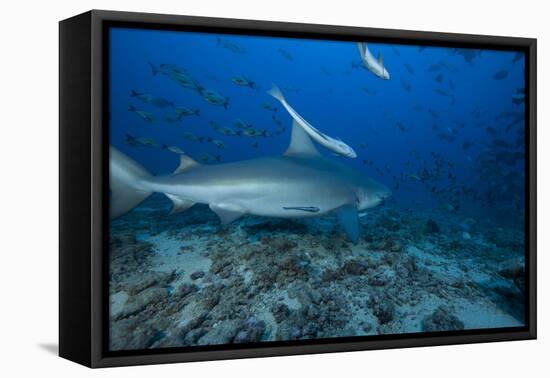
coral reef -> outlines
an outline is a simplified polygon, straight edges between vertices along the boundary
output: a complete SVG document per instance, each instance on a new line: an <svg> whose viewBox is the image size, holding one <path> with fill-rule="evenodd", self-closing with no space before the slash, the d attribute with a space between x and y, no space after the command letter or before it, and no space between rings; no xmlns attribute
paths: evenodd
<svg viewBox="0 0 550 378"><path fill-rule="evenodd" d="M361 239L357 245L351 244L331 217L294 221L286 221L247 217L223 227L206 207L198 205L181 214L168 216L169 202L156 194L131 213L112 222L110 232L109 290L110 294L110 348L115 350L310 339L419 332L434 332L481 328L518 326L522 324L525 283L522 230L508 229L496 230L489 224L478 220L468 231L470 238L464 238L463 219L438 218L434 213L413 215L395 208L382 208L361 219L362 225Z"/></svg>

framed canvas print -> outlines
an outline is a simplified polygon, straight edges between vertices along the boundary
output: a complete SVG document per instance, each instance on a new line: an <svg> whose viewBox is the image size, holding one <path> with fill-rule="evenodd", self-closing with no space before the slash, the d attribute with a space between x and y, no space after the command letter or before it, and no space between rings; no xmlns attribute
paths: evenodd
<svg viewBox="0 0 550 378"><path fill-rule="evenodd" d="M95 367L528 339L536 338L535 173L536 41L531 39L100 11L92 11L60 22L60 356Z"/></svg>

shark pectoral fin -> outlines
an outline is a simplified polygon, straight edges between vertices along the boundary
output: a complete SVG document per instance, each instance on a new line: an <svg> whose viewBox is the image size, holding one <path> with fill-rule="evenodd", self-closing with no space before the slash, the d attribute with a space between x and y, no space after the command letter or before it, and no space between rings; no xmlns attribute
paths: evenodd
<svg viewBox="0 0 550 378"><path fill-rule="evenodd" d="M187 171L195 167L200 166L200 164L188 156L184 154L180 155L180 163L176 170L173 173L174 175L177 174Z"/></svg>
<svg viewBox="0 0 550 378"><path fill-rule="evenodd" d="M321 156L321 155L314 145L311 139L303 127L298 124L296 120L293 120L292 125L292 131L291 138L289 146L283 155L288 156Z"/></svg>
<svg viewBox="0 0 550 378"><path fill-rule="evenodd" d="M245 211L241 208L237 206L223 203L211 203L209 206L211 210L215 212L219 216L220 220L223 225L230 223L244 215Z"/></svg>
<svg viewBox="0 0 550 378"><path fill-rule="evenodd" d="M346 205L339 208L335 211L338 219L344 230L347 235L354 244L358 243L359 235L359 224L357 208L351 205Z"/></svg>
<svg viewBox="0 0 550 378"><path fill-rule="evenodd" d="M173 202L173 206L170 212L170 215L182 212L193 206L196 202L189 201L173 195L165 193L166 196Z"/></svg>

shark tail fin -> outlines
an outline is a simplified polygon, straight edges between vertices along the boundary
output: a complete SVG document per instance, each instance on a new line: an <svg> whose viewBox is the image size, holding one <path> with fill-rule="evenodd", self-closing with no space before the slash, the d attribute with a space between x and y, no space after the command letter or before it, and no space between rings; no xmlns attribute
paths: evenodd
<svg viewBox="0 0 550 378"><path fill-rule="evenodd" d="M151 177L151 176L142 166L111 146L109 162L110 166L110 190L111 194L110 203L110 218L112 219L120 216L128 212L138 205L149 196L153 192L140 188L141 183Z"/></svg>
<svg viewBox="0 0 550 378"><path fill-rule="evenodd" d="M281 102L285 102L286 101L282 92L277 85L273 84L272 83L272 87L267 93L276 99Z"/></svg>

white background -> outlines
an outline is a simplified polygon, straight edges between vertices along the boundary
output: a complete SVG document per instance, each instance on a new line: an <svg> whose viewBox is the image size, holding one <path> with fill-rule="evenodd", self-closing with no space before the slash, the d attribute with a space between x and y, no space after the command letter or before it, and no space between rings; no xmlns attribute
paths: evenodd
<svg viewBox="0 0 550 378"><path fill-rule="evenodd" d="M400 0L359 1L341 0L323 1L276 0L268 1L220 0L38 1L8 0L3 3L0 39L0 181L1 220L0 277L0 372L1 377L36 376L76 377L85 376L132 377L303 377L356 376L379 377L391 376L454 377L504 377L541 376L550 373L549 327L545 318L548 314L547 290L549 269L545 255L549 246L548 227L549 204L546 195L549 185L546 165L550 160L550 149L544 147L549 142L546 118L548 80L550 29L546 1L486 1ZM531 341L317 355L95 370L86 369L56 356L57 341L58 149L58 21L93 8L195 15L437 31L538 37L539 213L539 341Z"/></svg>

